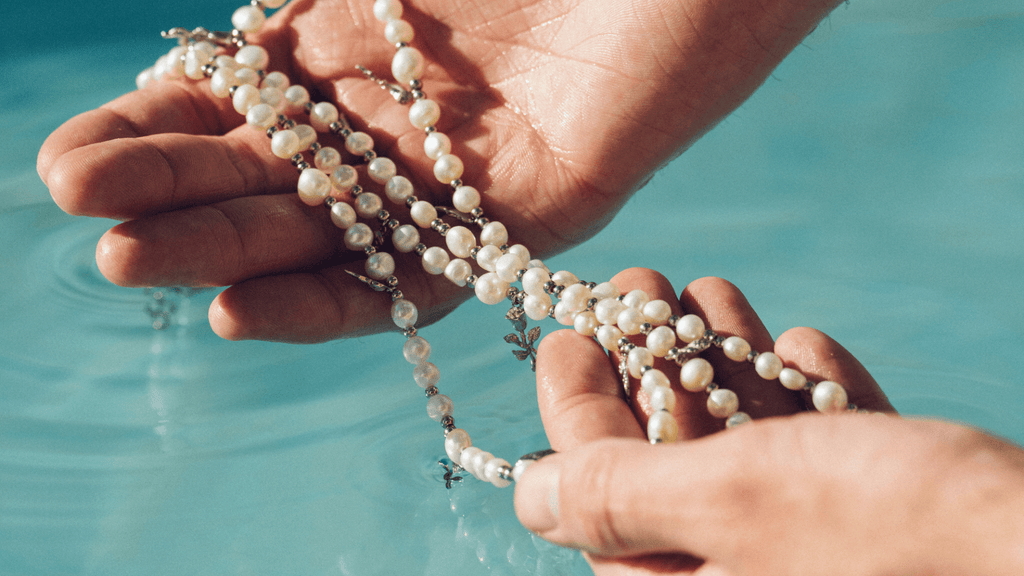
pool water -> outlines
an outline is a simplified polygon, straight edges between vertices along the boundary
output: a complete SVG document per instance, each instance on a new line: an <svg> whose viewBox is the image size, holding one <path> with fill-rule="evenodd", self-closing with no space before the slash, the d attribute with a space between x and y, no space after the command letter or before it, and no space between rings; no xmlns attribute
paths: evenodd
<svg viewBox="0 0 1024 576"><path fill-rule="evenodd" d="M35 154L46 135L64 120L132 88L134 75L168 47L154 32L175 24L226 20L237 1L118 6L117 10L61 1L67 19L41 22L30 5L13 6L11 33L3 37L2 121L7 131L0 155L0 576L143 574L152 575L589 574L580 556L533 538L514 521L511 490L497 491L470 478L446 490L438 426L427 418L395 333L311 346L220 341L205 322L214 291L115 288L99 275L92 257L96 241L111 222L69 217L54 207L34 171ZM1024 261L1024 13L1018 1L863 0L839 7L747 103L656 177L597 238L549 262L599 282L631 264L659 269L678 285L709 274L728 278L743 289L774 335L800 324L824 329L860 357L903 413L959 420L1024 444L1024 308L1019 303ZM424 329L442 373L442 390L455 400L457 422L496 454L516 455L547 446L537 415L532 375L502 339L510 324L492 310L469 302L441 324ZM468 340L458 325L481 335Z"/></svg>

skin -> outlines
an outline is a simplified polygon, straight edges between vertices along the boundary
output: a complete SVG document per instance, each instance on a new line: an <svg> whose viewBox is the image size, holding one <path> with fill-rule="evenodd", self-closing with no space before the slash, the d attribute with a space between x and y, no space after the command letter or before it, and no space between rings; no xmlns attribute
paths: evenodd
<svg viewBox="0 0 1024 576"><path fill-rule="evenodd" d="M404 16L418 33L412 44L426 55L425 92L443 106L440 126L467 167L463 180L481 190L487 215L506 224L514 243L524 243L536 257L550 255L583 241L598 231L653 174L739 105L838 2L834 0L518 0L414 0L406 2ZM212 97L206 82L163 81L69 120L48 139L39 154L38 171L59 206L69 213L123 220L100 239L96 257L102 274L121 286L229 286L210 306L210 324L223 338L315 342L390 328L387 301L344 274L345 269L360 270L361 258L346 251L325 209L305 207L295 195L296 171L270 153L267 136L244 125L228 101ZM383 24L373 19L370 0L295 0L274 15L251 41L269 49L271 66L312 90L314 99L336 101L353 126L374 136L378 155L391 157L416 184L418 197L438 201L450 192L431 177L431 165L422 152L423 133L410 128L404 108L353 68L359 63L387 77L393 48L383 40ZM428 276L413 256L397 255L401 290L420 307L420 326L440 318L468 296L442 277ZM409 221L406 208L387 205L404 223ZM323 144L341 146L324 136Z"/></svg>
<svg viewBox="0 0 1024 576"><path fill-rule="evenodd" d="M685 392L676 383L682 443L653 447L645 440L646 394L623 395L616 371L617 359L608 357L593 341L568 330L551 334L542 342L537 361L539 406L552 447L561 452L533 464L516 485L516 512L525 526L550 541L584 550L597 576L665 574L728 575L1007 575L1024 573L1024 450L973 429L945 422L898 418L874 380L851 354L821 332L797 327L773 341L740 292L724 280L709 278L691 283L678 299L665 278L647 270L628 270L612 280L623 291L638 288L678 306L675 313L695 313L720 334L743 336L758 350L771 350L814 382L828 379L843 383L853 403L881 414L800 415L800 395L759 379L749 364L736 365L719 354L704 353L716 368L716 383L739 394L742 409L766 418L716 434L723 425L706 413L704 395Z"/></svg>

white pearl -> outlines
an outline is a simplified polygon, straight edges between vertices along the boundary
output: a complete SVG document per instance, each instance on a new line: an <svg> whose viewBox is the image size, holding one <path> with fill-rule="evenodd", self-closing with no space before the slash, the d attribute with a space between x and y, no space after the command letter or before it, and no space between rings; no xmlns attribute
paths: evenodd
<svg viewBox="0 0 1024 576"><path fill-rule="evenodd" d="M340 192L347 193L351 191L358 181L358 175L355 169L351 166L342 164L336 167L331 173L330 177L334 188Z"/></svg>
<svg viewBox="0 0 1024 576"><path fill-rule="evenodd" d="M398 173L395 163L391 159L384 157L376 157L367 165L367 172L370 179L379 184L385 184Z"/></svg>
<svg viewBox="0 0 1024 576"><path fill-rule="evenodd" d="M434 386L440 381L440 372L436 365L428 361L417 364L413 371L413 376L414 380L418 386L424 389Z"/></svg>
<svg viewBox="0 0 1024 576"><path fill-rule="evenodd" d="M629 335L635 335L640 333L641 327L645 320L641 312L635 308L627 307L617 316L617 324L624 334Z"/></svg>
<svg viewBox="0 0 1024 576"><path fill-rule="evenodd" d="M636 347L629 351L627 358L627 365L630 375L635 378L641 378L641 368L645 366L652 366L654 362L654 356L650 351L643 347Z"/></svg>
<svg viewBox="0 0 1024 576"><path fill-rule="evenodd" d="M782 385L786 388L792 390L801 390L805 385L807 381L806 377L803 374L796 370L788 368L783 368L780 372L778 377Z"/></svg>
<svg viewBox="0 0 1024 576"><path fill-rule="evenodd" d="M288 111L291 113L297 113L303 110L306 103L309 102L309 93L302 85L294 85L286 88L284 92L286 100L288 101Z"/></svg>
<svg viewBox="0 0 1024 576"><path fill-rule="evenodd" d="M648 323L657 326L665 324L672 313L669 303L663 300L652 300L643 306L642 312Z"/></svg>
<svg viewBox="0 0 1024 576"><path fill-rule="evenodd" d="M459 258L466 258L470 256L472 250L476 245L476 239L472 231L463 226L456 226L451 228L445 236L446 245L453 255Z"/></svg>
<svg viewBox="0 0 1024 576"><path fill-rule="evenodd" d="M822 381L815 385L812 392L812 400L815 407L819 411L825 413L831 413L840 412L847 409L848 403L848 397L847 393L843 387L837 383L832 381Z"/></svg>
<svg viewBox="0 0 1024 576"><path fill-rule="evenodd" d="M261 70L266 69L269 63L269 55L266 49L257 45L249 44L239 49L235 55L235 61L242 67L248 67L257 70Z"/></svg>
<svg viewBox="0 0 1024 576"><path fill-rule="evenodd" d="M330 178L321 171L315 168L306 168L300 175L298 182L298 194L303 203L310 206L316 206L323 203L331 191L331 185Z"/></svg>
<svg viewBox="0 0 1024 576"><path fill-rule="evenodd" d="M374 193L364 192L356 198L353 206L357 214L364 219L370 219L375 217L383 207L383 203L380 197Z"/></svg>
<svg viewBox="0 0 1024 576"><path fill-rule="evenodd" d="M143 89L147 86L154 81L154 71L153 66L144 70L137 75L136 80L136 85L139 90Z"/></svg>
<svg viewBox="0 0 1024 576"><path fill-rule="evenodd" d="M439 105L434 101L427 99L418 99L410 107L408 115L410 123L415 127L419 129L423 129L435 125L439 119L441 111Z"/></svg>
<svg viewBox="0 0 1024 576"><path fill-rule="evenodd" d="M267 74L262 81L261 86L265 88L270 87L277 88L284 91L290 86L290 79L283 73L278 71L274 71Z"/></svg>
<svg viewBox="0 0 1024 576"><path fill-rule="evenodd" d="M689 343L700 338L705 333L705 324L701 318L692 314L688 314L679 319L676 325L676 333L679 339L685 343Z"/></svg>
<svg viewBox="0 0 1024 576"><path fill-rule="evenodd" d="M617 323L619 314L626 309L625 305L620 302L617 298L604 298L597 303L594 310L598 320L604 324L613 324Z"/></svg>
<svg viewBox="0 0 1024 576"><path fill-rule="evenodd" d="M422 228L429 228L431 224L437 217L437 210L433 205L425 201L417 201L410 207L410 216L416 224Z"/></svg>
<svg viewBox="0 0 1024 576"><path fill-rule="evenodd" d="M266 17L263 12L254 6L249 5L238 8L231 17L231 22L234 28L242 32L249 33L254 33L259 31L266 21Z"/></svg>
<svg viewBox="0 0 1024 576"><path fill-rule="evenodd" d="M510 252L502 255L497 261L495 265L495 271L503 281L509 282L513 282L517 281L517 272L525 267L525 262L517 255Z"/></svg>
<svg viewBox="0 0 1024 576"><path fill-rule="evenodd" d="M628 308L632 308L641 311L646 304L650 301L648 294L642 290L637 289L630 292L624 296L622 301Z"/></svg>
<svg viewBox="0 0 1024 576"><path fill-rule="evenodd" d="M374 238L373 233L367 224L357 222L349 227L346 231L344 237L344 242L347 248L354 251L361 251L371 244Z"/></svg>
<svg viewBox="0 0 1024 576"><path fill-rule="evenodd" d="M481 302L491 305L499 303L504 299L509 288L509 283L502 281L494 272L489 272L479 277L475 285L475 291L476 295Z"/></svg>
<svg viewBox="0 0 1024 576"><path fill-rule="evenodd" d="M396 175L389 180L385 186L385 193L389 200L398 204L404 204L406 199L412 195L414 191L412 183L405 176Z"/></svg>
<svg viewBox="0 0 1024 576"><path fill-rule="evenodd" d="M216 48L213 44L207 41L202 41L192 45L185 55L185 75L194 80L202 79L205 75L201 67L210 62L214 55Z"/></svg>
<svg viewBox="0 0 1024 576"><path fill-rule="evenodd" d="M680 370L680 383L684 389L690 392L699 392L704 390L712 382L714 375L714 371L712 365L706 360L702 358L692 358L683 364Z"/></svg>
<svg viewBox="0 0 1024 576"><path fill-rule="evenodd" d="M448 253L444 249L435 246L427 249L422 256L422 263L424 270L433 275L438 275L443 274L450 260Z"/></svg>
<svg viewBox="0 0 1024 576"><path fill-rule="evenodd" d="M346 230L357 222L357 216L354 210L349 204L342 202L337 202L331 206L331 218L334 225L341 229Z"/></svg>
<svg viewBox="0 0 1024 576"><path fill-rule="evenodd" d="M483 450L475 446L470 445L463 449L460 455L460 462L457 462L465 469L471 472L469 469L469 465L474 455L483 452Z"/></svg>
<svg viewBox="0 0 1024 576"><path fill-rule="evenodd" d="M600 344L607 350L618 350L618 340L623 337L623 333L616 326L608 324L603 324L597 331L597 337Z"/></svg>
<svg viewBox="0 0 1024 576"><path fill-rule="evenodd" d="M664 410L669 412L673 411L676 404L676 397L675 392L668 387L660 386L656 386L650 389L649 394L651 406L652 410Z"/></svg>
<svg viewBox="0 0 1024 576"><path fill-rule="evenodd" d="M241 84L245 84L257 87L260 82L259 74L254 69L246 67L240 67L234 71L236 77Z"/></svg>
<svg viewBox="0 0 1024 576"><path fill-rule="evenodd" d="M668 352L676 343L676 335L673 329L666 326L658 326L649 333L646 340L646 346L655 357L664 357Z"/></svg>
<svg viewBox="0 0 1024 576"><path fill-rule="evenodd" d="M784 366L782 360L775 354L771 352L764 352L757 356L754 363L755 370L761 378L768 380L773 380L779 376Z"/></svg>
<svg viewBox="0 0 1024 576"><path fill-rule="evenodd" d="M299 124L290 129L299 136L300 143L299 146L299 151L303 151L308 150L317 139L316 131L310 126L306 124Z"/></svg>
<svg viewBox="0 0 1024 576"><path fill-rule="evenodd" d="M401 18L403 11L403 6L399 0L376 0L373 5L373 11L375 18L382 22L387 22L390 20Z"/></svg>
<svg viewBox="0 0 1024 576"><path fill-rule="evenodd" d="M398 328L404 329L413 327L418 319L418 308L411 302L404 299L399 299L392 303L391 313L392 319ZM420 366L430 363L421 363Z"/></svg>
<svg viewBox="0 0 1024 576"><path fill-rule="evenodd" d="M533 460L529 460L519 459L513 467L512 475L514 482L519 482L522 476L529 467L532 464L537 461Z"/></svg>
<svg viewBox="0 0 1024 576"><path fill-rule="evenodd" d="M551 279L557 286L566 286L579 283L579 280L577 276L569 271L562 270L552 274Z"/></svg>
<svg viewBox="0 0 1024 576"><path fill-rule="evenodd" d="M420 241L420 235L418 229L411 225L407 224L397 227L392 234L392 242L396 250L402 253L408 253L413 251Z"/></svg>
<svg viewBox="0 0 1024 576"><path fill-rule="evenodd" d="M249 109L259 104L259 88L248 84L244 84L233 90L234 94L231 98L231 104L234 108L234 112L241 114L249 113Z"/></svg>
<svg viewBox="0 0 1024 576"><path fill-rule="evenodd" d="M726 428L732 428L752 421L751 417L747 413L738 411L732 415L728 417L725 423Z"/></svg>
<svg viewBox="0 0 1024 576"><path fill-rule="evenodd" d="M167 55L163 55L158 58L154 64L153 69L153 76L158 80L162 80L166 78L167 72Z"/></svg>
<svg viewBox="0 0 1024 576"><path fill-rule="evenodd" d="M414 30L412 26L404 20L398 19L391 19L386 23L384 32L386 40L391 44L406 43L411 43L414 38Z"/></svg>
<svg viewBox="0 0 1024 576"><path fill-rule="evenodd" d="M233 71L229 69L218 68L212 75L210 79L210 88L213 94L219 98L225 98L229 96L231 87L239 85L240 83Z"/></svg>
<svg viewBox="0 0 1024 576"><path fill-rule="evenodd" d="M451 461L455 464L460 465L460 457L464 450L472 446L472 442L468 433L464 429L456 428L448 432L445 436L445 451Z"/></svg>
<svg viewBox="0 0 1024 576"><path fill-rule="evenodd" d="M338 121L340 115L336 106L329 102L319 102L313 106L309 114L310 123L318 132L327 132L331 123Z"/></svg>
<svg viewBox="0 0 1024 576"><path fill-rule="evenodd" d="M658 411L650 416L648 423L647 432L649 440L653 443L670 443L675 442L678 438L678 425L673 416L668 411Z"/></svg>
<svg viewBox="0 0 1024 576"><path fill-rule="evenodd" d="M484 476L486 480L496 487L501 488L507 487L511 484L510 480L503 478L500 474L501 469L505 467L511 468L511 465L504 459L495 457L488 461L484 467Z"/></svg>
<svg viewBox="0 0 1024 576"><path fill-rule="evenodd" d="M620 294L618 288L613 284L609 282L600 283L592 289L593 296L600 299L616 299Z"/></svg>
<svg viewBox="0 0 1024 576"><path fill-rule="evenodd" d="M469 458L468 467L465 468L474 475L473 476L482 481L486 481L486 477L484 475L484 470L487 462L494 458L493 453L482 451L479 453L475 453Z"/></svg>
<svg viewBox="0 0 1024 576"><path fill-rule="evenodd" d="M449 137L442 133L438 132L432 132L425 137L424 144L424 151L428 158L435 161L444 155L451 153L451 143Z"/></svg>
<svg viewBox="0 0 1024 576"><path fill-rule="evenodd" d="M345 147L348 152L352 154L361 156L373 149L374 143L373 139L368 134L361 132L353 132L345 139Z"/></svg>
<svg viewBox="0 0 1024 576"><path fill-rule="evenodd" d="M496 269L497 260L502 256L501 250L495 246L490 245L481 247L477 254L476 258L478 265L488 272L494 272Z"/></svg>
<svg viewBox="0 0 1024 576"><path fill-rule="evenodd" d="M408 338L403 346L403 355L405 359L413 365L417 365L428 360L431 352L431 346L427 340L420 336L413 336Z"/></svg>
<svg viewBox="0 0 1024 576"><path fill-rule="evenodd" d="M319 169L327 173L331 172L341 164L341 154L333 147L326 146L321 148L314 154L314 165Z"/></svg>
<svg viewBox="0 0 1024 576"><path fill-rule="evenodd" d="M450 260L444 271L444 276L458 286L462 287L466 285L469 277L472 273L472 267L468 262L460 258L456 258Z"/></svg>
<svg viewBox="0 0 1024 576"><path fill-rule="evenodd" d="M184 75L184 56L187 51L187 48L182 46L176 46L169 51L167 55L167 65L166 75L171 78L178 78Z"/></svg>
<svg viewBox="0 0 1024 576"><path fill-rule="evenodd" d="M540 321L548 317L551 309L551 297L546 294L538 295L528 294L524 300L524 311L531 320Z"/></svg>
<svg viewBox="0 0 1024 576"><path fill-rule="evenodd" d="M260 99L261 103L267 104L274 108L275 111L282 112L286 109L287 101L284 96L284 92L278 88L269 87L260 89Z"/></svg>
<svg viewBox="0 0 1024 576"><path fill-rule="evenodd" d="M523 264L522 268L528 268L530 260L530 252L524 245L520 244L515 244L509 248L508 253L518 255Z"/></svg>
<svg viewBox="0 0 1024 576"><path fill-rule="evenodd" d="M226 54L221 54L214 57L214 64L219 69L229 70L233 71L243 67L235 58Z"/></svg>
<svg viewBox="0 0 1024 576"><path fill-rule="evenodd" d="M480 195L477 189L471 186L460 186L455 191L452 198L454 207L461 212L468 213L479 207L480 203Z"/></svg>
<svg viewBox="0 0 1024 576"><path fill-rule="evenodd" d="M585 309L591 297L591 290L587 286L580 284L573 284L565 288L560 295L561 302L565 303L566 307L576 312L578 312Z"/></svg>
<svg viewBox="0 0 1024 576"><path fill-rule="evenodd" d="M458 156L451 154L447 154L440 157L434 164L433 171L436 179L441 183L448 184L462 176L464 168L463 162Z"/></svg>
<svg viewBox="0 0 1024 576"><path fill-rule="evenodd" d="M538 296L545 295L544 285L549 281L550 277L548 273L543 268L529 268L524 274L522 281L523 289L530 295L534 295Z"/></svg>
<svg viewBox="0 0 1024 576"><path fill-rule="evenodd" d="M246 121L248 125L261 130L267 130L277 122L277 113L269 104L258 104L250 108L246 115Z"/></svg>
<svg viewBox="0 0 1024 576"><path fill-rule="evenodd" d="M377 280L383 280L395 273L395 262L393 257L389 254L385 252L376 252L367 258L365 265L365 271L370 278Z"/></svg>
<svg viewBox="0 0 1024 576"><path fill-rule="evenodd" d="M399 82L403 84L407 84L413 80L418 79L422 76L425 64L424 56L417 49L410 47L403 47L396 51L392 61L392 76Z"/></svg>
<svg viewBox="0 0 1024 576"><path fill-rule="evenodd" d="M671 384L668 378L661 370L656 369L652 369L645 372L641 378L641 388L649 394L653 394L654 388L670 388Z"/></svg>
<svg viewBox="0 0 1024 576"><path fill-rule="evenodd" d="M447 395L441 394L437 394L428 398L427 405L427 414L431 419L439 422L447 416L451 416L453 412L453 401Z"/></svg>
<svg viewBox="0 0 1024 576"><path fill-rule="evenodd" d="M718 418L727 418L731 416L738 410L739 402L737 395L732 391L727 389L719 388L710 393L707 400L707 409L712 416Z"/></svg>
<svg viewBox="0 0 1024 576"><path fill-rule="evenodd" d="M749 343L740 337L734 336L725 339L722 347L723 351L728 358L735 361L744 361L751 351Z"/></svg>
<svg viewBox="0 0 1024 576"><path fill-rule="evenodd" d="M593 337L598 329L601 325L597 320L593 312L588 311L584 311L577 314L576 315L573 322L573 326L576 332L587 337Z"/></svg>
<svg viewBox="0 0 1024 576"><path fill-rule="evenodd" d="M289 159L298 153L300 144L299 137L293 130L280 130L275 132L271 139L271 149L274 155L283 159Z"/></svg>
<svg viewBox="0 0 1024 576"><path fill-rule="evenodd" d="M562 302L558 302L554 308L554 319L560 324L566 326L572 326L574 323L574 318L577 313Z"/></svg>

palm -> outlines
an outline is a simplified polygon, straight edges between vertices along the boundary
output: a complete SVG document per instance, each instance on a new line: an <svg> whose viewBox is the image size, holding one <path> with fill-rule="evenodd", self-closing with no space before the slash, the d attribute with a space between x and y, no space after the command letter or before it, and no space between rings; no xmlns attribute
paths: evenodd
<svg viewBox="0 0 1024 576"><path fill-rule="evenodd" d="M660 13L648 2L624 7L610 1L589 3L525 1L511 10L506 2L427 0L407 4L405 17L418 32L414 42L429 59L424 90L443 105L441 127L467 165L464 180L482 190L488 215L505 223L513 236L539 256L561 250L597 232L650 174L750 93L772 64L720 71L714 60L719 44L708 44L700 66L687 66L683 55L703 48L698 40L687 46L680 29L686 22L687 6L665 1ZM361 289L343 271L357 257L340 247L340 235L323 212L307 208L294 198L295 173L269 152L266 139L243 124L226 101L214 99L204 87L181 81L130 94L73 120L51 136L40 156L40 171L58 202L68 211L130 220L106 234L97 255L102 271L115 282L128 285L232 286L215 301L210 317L215 330L227 337L314 341L377 330L386 325L386 300ZM353 68L359 63L386 76L392 53L370 11L371 2L295 1L270 21L257 41L271 51L271 66L314 90L314 97L336 101L352 123L374 135L377 153L392 158L417 186L417 195L440 201L444 186L421 176L431 171L422 150L423 134L409 126L405 110ZM447 312L466 296L442 277L427 276L414 258L399 258L400 288L421 307L421 318L430 322ZM733 82L721 82L724 74L737 76Z"/></svg>

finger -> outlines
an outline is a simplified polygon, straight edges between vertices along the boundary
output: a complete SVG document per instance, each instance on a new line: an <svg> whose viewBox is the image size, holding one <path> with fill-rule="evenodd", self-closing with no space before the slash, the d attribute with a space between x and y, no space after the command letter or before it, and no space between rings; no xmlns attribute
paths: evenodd
<svg viewBox="0 0 1024 576"><path fill-rule="evenodd" d="M797 370L814 382L829 380L839 383L845 388L850 402L863 409L885 412L896 412L887 397L863 365L844 348L825 334L810 328L794 328L781 335L776 342L775 351L783 360L786 365Z"/></svg>

